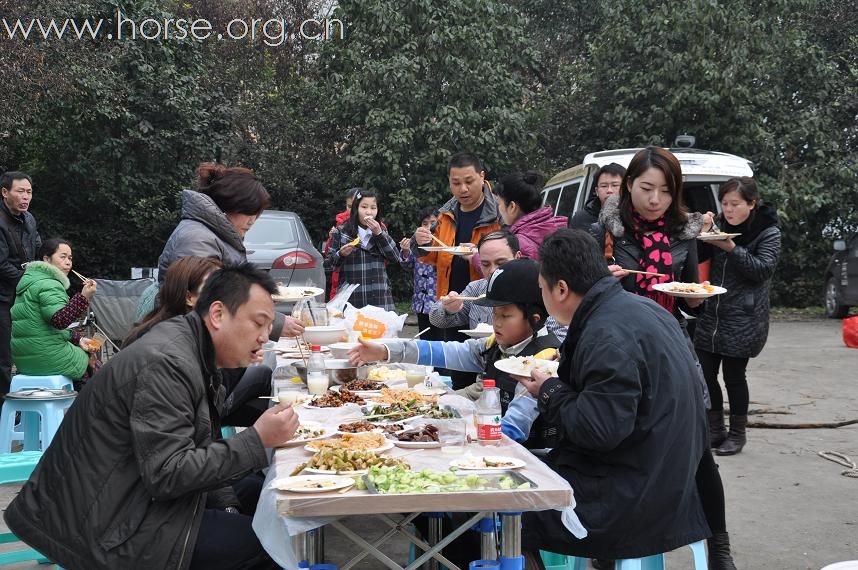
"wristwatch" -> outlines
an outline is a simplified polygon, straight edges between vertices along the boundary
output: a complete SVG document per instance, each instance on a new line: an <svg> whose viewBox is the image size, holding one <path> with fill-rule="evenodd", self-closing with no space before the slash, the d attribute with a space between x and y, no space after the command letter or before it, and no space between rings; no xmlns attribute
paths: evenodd
<svg viewBox="0 0 858 570"><path fill-rule="evenodd" d="M230 514L240 514L240 511L235 507L229 506L224 509L224 511Z"/></svg>

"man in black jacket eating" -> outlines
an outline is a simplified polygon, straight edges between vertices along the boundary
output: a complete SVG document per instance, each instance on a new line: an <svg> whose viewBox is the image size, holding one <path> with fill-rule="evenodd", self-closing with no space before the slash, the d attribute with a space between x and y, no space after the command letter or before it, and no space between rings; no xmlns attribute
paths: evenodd
<svg viewBox="0 0 858 570"><path fill-rule="evenodd" d="M560 442L548 456L548 463L572 484L576 500L576 511L589 536L578 540L564 528L558 510L523 514L523 547L530 552L537 549L577 556L610 559L637 558L665 552L710 536L695 484L695 474L707 440L707 425L695 361L676 319L653 301L625 292L616 278L612 276L594 239L580 230L561 229L547 237L540 248L540 286L547 311L561 323L569 325L557 377L550 378L538 371L520 380L539 403L539 409L545 420L560 430Z"/></svg>
<svg viewBox="0 0 858 570"><path fill-rule="evenodd" d="M212 436L219 431L224 390L217 369L243 367L258 359L273 324L274 306L271 296L277 289L269 276L249 263L216 271L209 277L192 313L162 322L107 363L80 394L31 477L5 513L6 522L17 536L63 567L73 569L273 569L278 567L264 552L251 527L251 517L239 511L255 506L230 503L215 504L214 496L231 495L222 491L268 463L265 449L291 439L298 425L297 414L287 405L272 406L252 426L226 441Z"/></svg>

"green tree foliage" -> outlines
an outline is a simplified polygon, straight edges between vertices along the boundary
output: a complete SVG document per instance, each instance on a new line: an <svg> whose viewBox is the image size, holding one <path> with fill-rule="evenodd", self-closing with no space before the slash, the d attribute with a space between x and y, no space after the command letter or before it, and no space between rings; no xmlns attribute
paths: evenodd
<svg viewBox="0 0 858 570"><path fill-rule="evenodd" d="M832 104L832 93L845 100L854 89L854 77L831 55L846 40L842 35L820 38L825 26L811 27L807 21L831 1L775 0L759 3L699 0L683 3L622 0L602 3L592 17L602 25L588 34L587 51L583 57L569 57L557 85L543 99L545 121L541 143L548 164L558 167L570 165L590 151L654 144L669 146L677 134L694 133L699 147L742 155L755 163L764 196L777 205L783 220L784 245L775 292L776 303L817 302L829 249L822 232L834 222L856 221L854 143L851 152L845 131L854 131L855 106L845 102Z"/></svg>
<svg viewBox="0 0 858 570"><path fill-rule="evenodd" d="M516 10L502 3L479 0L455 0L444 2L421 0L405 3L393 3L382 0L348 0L340 3L334 15L349 23L349 36L345 42L327 42L320 57L329 104L327 116L338 137L335 145L350 169L340 185L364 185L380 190L388 203L384 205L387 219L402 230L416 226L415 213L421 206L443 204L449 197L446 181L446 158L456 150L468 150L486 158L487 169L495 172L524 164L536 154L534 125L530 122L532 93L528 81L539 57L526 36L524 22Z"/></svg>

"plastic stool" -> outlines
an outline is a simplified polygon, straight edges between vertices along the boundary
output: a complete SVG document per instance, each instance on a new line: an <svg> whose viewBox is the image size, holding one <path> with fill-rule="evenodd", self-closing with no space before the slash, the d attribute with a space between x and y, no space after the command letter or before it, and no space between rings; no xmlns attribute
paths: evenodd
<svg viewBox="0 0 858 570"><path fill-rule="evenodd" d="M477 560L469 563L469 570L500 570L500 566L498 560Z"/></svg>
<svg viewBox="0 0 858 570"><path fill-rule="evenodd" d="M10 388L10 392L20 391L20 390L44 388L47 389L66 389L73 392L73 381L69 378L61 375L39 376L34 376L18 374L12 377Z"/></svg>
<svg viewBox="0 0 858 570"><path fill-rule="evenodd" d="M66 389L70 391L74 391L73 382L70 378L61 375L35 376L21 374L17 374L12 378L9 391L12 392L23 390L44 388L49 389ZM30 429L38 429L38 417L28 414L21 417L20 423L16 425L11 438L19 441L24 439L24 432Z"/></svg>
<svg viewBox="0 0 858 570"><path fill-rule="evenodd" d="M8 453L0 454L0 484L26 481L29 477L42 456L43 451L21 451L23 452Z"/></svg>
<svg viewBox="0 0 858 570"><path fill-rule="evenodd" d="M563 555L545 551L539 551L546 570L586 570L587 564L587 560L584 558Z"/></svg>
<svg viewBox="0 0 858 570"><path fill-rule="evenodd" d="M665 570L664 554L658 554L643 558L622 560L616 561L615 570ZM693 554L694 570L707 570L708 566L706 557L704 541L699 541L688 545L691 549Z"/></svg>
<svg viewBox="0 0 858 570"><path fill-rule="evenodd" d="M0 533L0 544L8 544L19 543L26 548L15 550L7 551L0 553L0 566L9 565L24 562L36 561L40 564L50 564L50 561L37 551L28 547L16 536L12 533Z"/></svg>
<svg viewBox="0 0 858 570"><path fill-rule="evenodd" d="M75 399L74 394L68 397L56 399L5 399L0 417L0 453L6 453L11 451L15 416L16 412L20 412L27 421L21 420L24 428L24 451L43 450L47 448L57 431L67 409L71 406ZM26 416L30 413L39 414L41 421L32 421Z"/></svg>

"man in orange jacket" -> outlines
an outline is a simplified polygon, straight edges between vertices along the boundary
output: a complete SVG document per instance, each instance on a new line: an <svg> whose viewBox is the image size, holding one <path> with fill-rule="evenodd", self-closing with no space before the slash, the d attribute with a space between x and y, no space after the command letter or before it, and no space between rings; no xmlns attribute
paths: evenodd
<svg viewBox="0 0 858 570"><path fill-rule="evenodd" d="M485 177L485 172L480 161L475 155L465 152L459 152L449 157L447 169L449 186L453 197L439 209L437 223L431 230L420 226L415 232L412 247L415 256L425 263L435 265L437 272L436 291L438 300L449 292L462 292L469 283L482 277L469 262L470 256L460 256L445 252L428 252L420 248L432 244L433 236L448 246L469 246L474 248L482 236L500 229L497 202ZM454 388L459 389L473 383L475 378L474 374L455 371L447 371L452 378ZM442 329L446 341L463 340L467 338L455 328Z"/></svg>
<svg viewBox="0 0 858 570"><path fill-rule="evenodd" d="M475 155L465 152L459 152L449 157L447 170L449 186L453 197L439 209L437 225L431 230L420 226L414 233L414 253L424 263L435 265L437 270L437 299L451 291L461 292L468 283L482 277L470 265L467 258L444 252L427 252L419 247L431 245L434 236L446 245L453 246L463 245L473 247L483 235L500 229L497 204L490 185L485 179L485 172L480 161Z"/></svg>

